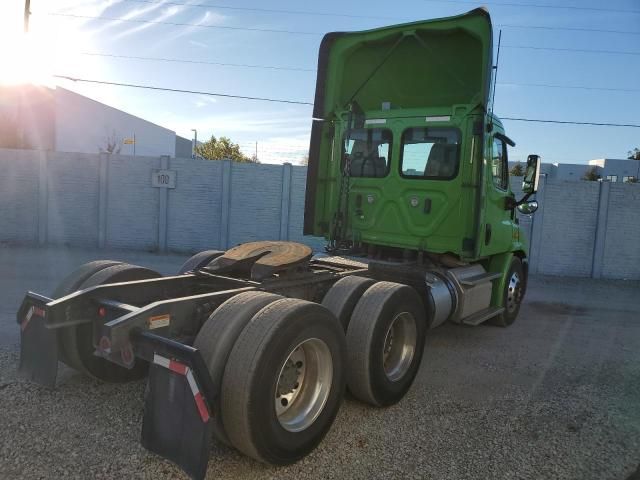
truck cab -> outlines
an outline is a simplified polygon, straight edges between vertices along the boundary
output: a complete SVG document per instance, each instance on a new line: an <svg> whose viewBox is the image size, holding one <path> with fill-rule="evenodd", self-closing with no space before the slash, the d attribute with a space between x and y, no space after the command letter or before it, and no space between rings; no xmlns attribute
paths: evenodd
<svg viewBox="0 0 640 480"><path fill-rule="evenodd" d="M492 31L488 12L482 8L461 16L390 27L363 32L327 34L321 46L307 185L307 201L305 213L305 234L325 236L329 241L329 248L410 257L423 252L452 255L461 261L478 261L497 254L513 251L526 258L527 247L516 220L516 202L508 178L508 147L516 144L505 135L504 126L491 111Z"/></svg>
<svg viewBox="0 0 640 480"><path fill-rule="evenodd" d="M324 236L328 240L327 251L332 254L367 256L371 271L393 272L392 279L410 270L414 287L427 283L425 294L432 326L448 320L475 325L492 318L505 326L514 321L526 288L528 246L517 220L516 209L532 214L537 204L528 201L538 185L539 157L531 154L523 186L524 198L516 200L509 181L508 148L516 145L492 109L493 57L493 32L488 10L480 8L463 15L356 32L327 34L321 44L309 159L304 234Z"/></svg>

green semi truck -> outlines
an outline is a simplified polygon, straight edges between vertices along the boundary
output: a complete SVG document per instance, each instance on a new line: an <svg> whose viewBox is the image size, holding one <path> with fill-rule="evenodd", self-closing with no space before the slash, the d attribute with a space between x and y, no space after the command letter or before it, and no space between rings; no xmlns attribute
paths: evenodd
<svg viewBox="0 0 640 480"><path fill-rule="evenodd" d="M59 361L101 381L122 382L147 378L142 433L143 446L181 466L193 478L205 477L212 440L223 442L260 461L280 465L295 462L315 448L332 425L346 388L361 401L380 408L400 401L411 386L420 365L428 330L448 321L471 326L489 322L505 327L515 321L526 289L528 247L515 212L534 213L540 158L529 155L520 200L510 191L507 147L515 145L492 110L493 35L489 12L479 8L464 15L350 33L329 33L320 46L305 207L304 233L327 238L326 253L314 255L310 247L293 242L267 241L242 244L225 252L208 250L191 257L175 276L163 277L151 269L109 260L89 262L66 277L49 297L28 291L16 316L21 330L20 372L27 378L53 388Z"/></svg>

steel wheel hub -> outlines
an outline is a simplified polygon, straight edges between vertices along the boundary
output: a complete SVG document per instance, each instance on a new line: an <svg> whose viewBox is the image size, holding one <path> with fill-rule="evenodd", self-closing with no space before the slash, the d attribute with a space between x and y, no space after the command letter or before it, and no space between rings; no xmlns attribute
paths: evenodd
<svg viewBox="0 0 640 480"><path fill-rule="evenodd" d="M401 312L393 320L387 331L383 347L383 363L385 374L389 380L396 381L402 378L408 370L411 364L415 352L417 341L417 330L415 318L409 312Z"/></svg>
<svg viewBox="0 0 640 480"><path fill-rule="evenodd" d="M517 272L513 272L512 276L510 277L507 289L507 311L510 313L514 313L521 301L521 295L522 291L521 286L521 281L519 276Z"/></svg>
<svg viewBox="0 0 640 480"><path fill-rule="evenodd" d="M322 412L330 392L333 373L333 364L331 354L325 342L315 337L304 341L298 345L290 352L280 370L275 391L275 412L282 427L289 431L294 432L302 431L310 426Z"/></svg>

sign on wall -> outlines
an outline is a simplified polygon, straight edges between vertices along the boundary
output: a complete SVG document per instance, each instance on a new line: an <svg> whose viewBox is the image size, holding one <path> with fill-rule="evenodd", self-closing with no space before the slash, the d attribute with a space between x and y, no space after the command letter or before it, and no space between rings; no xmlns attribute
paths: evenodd
<svg viewBox="0 0 640 480"><path fill-rule="evenodd" d="M170 170L152 169L152 186L159 188L168 188L172 189L176 188L176 179L177 175L175 170Z"/></svg>

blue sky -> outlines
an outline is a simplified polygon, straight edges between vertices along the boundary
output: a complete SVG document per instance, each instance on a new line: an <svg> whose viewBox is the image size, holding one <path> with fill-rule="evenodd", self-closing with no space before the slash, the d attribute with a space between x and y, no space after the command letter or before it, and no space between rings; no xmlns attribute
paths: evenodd
<svg viewBox="0 0 640 480"><path fill-rule="evenodd" d="M49 66L56 73L86 78L233 94L313 101L317 50L324 31L359 30L389 24L451 15L465 12L482 3L428 0L303 2L287 0L260 2L253 0L166 0L58 1L32 0L32 33L55 42ZM613 10L640 10L640 0L579 1L524 0L498 0L487 3L498 35L499 25L557 26L558 30L502 27L502 46L495 112L501 116L640 124L640 13L626 13ZM265 162L298 161L307 150L312 107L237 100L74 83L60 80L58 84L191 137L191 128L197 129L200 140L213 134L229 136L250 153L257 140L259 157ZM624 158L627 150L640 145L640 129L585 126L570 126L504 121L508 134L518 143L510 158L524 160L528 153L539 153L546 162L584 163L593 158ZM278 70L123 59L85 55L86 52L215 62L266 65L307 69L312 71ZM244 28L291 30L318 34L291 34L51 16L56 13ZM605 11L498 5L504 2L588 7L611 10ZM628 89L636 91L613 91L534 87L514 84L540 84ZM513 46L632 52L636 55L539 50ZM286 10L319 13L315 15L250 11L236 8ZM572 31L563 28L578 28L637 32L631 34ZM9 17L22 25L19 8ZM178 3L217 5L205 7L184 6Z"/></svg>

